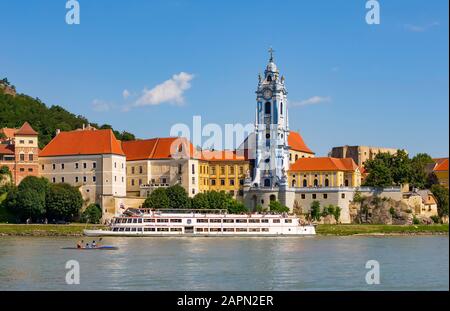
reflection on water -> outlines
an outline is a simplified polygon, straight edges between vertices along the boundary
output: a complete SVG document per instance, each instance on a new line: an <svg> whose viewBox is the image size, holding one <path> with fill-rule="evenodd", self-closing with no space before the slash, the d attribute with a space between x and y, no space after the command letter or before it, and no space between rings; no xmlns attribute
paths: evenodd
<svg viewBox="0 0 450 311"><path fill-rule="evenodd" d="M449 290L449 245L447 236L431 237L350 237L276 238L107 238L104 243L119 246L119 251L90 251L64 250L60 247L74 246L77 238L46 238L0 237L0 290L212 290ZM65 262L72 259L79 261L81 271L81 285L65 285ZM373 258L381 264L381 285L367 285L365 281L365 263Z"/></svg>

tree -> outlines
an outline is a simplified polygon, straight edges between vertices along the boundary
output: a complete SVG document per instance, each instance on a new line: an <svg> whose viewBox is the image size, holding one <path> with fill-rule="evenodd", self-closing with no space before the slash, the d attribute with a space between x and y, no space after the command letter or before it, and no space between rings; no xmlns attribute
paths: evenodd
<svg viewBox="0 0 450 311"><path fill-rule="evenodd" d="M169 208L174 209L186 209L190 208L190 204L191 202L189 197L186 191L182 186L177 184L166 189L166 192L169 199Z"/></svg>
<svg viewBox="0 0 450 311"><path fill-rule="evenodd" d="M278 201L274 200L276 201L271 201L269 204L269 209L271 212L280 213L287 213L290 211L288 207L285 206Z"/></svg>
<svg viewBox="0 0 450 311"><path fill-rule="evenodd" d="M102 215L102 211L99 205L97 204L91 204L82 212L81 217L81 221L85 223L91 223L96 224L100 223L100 222Z"/></svg>
<svg viewBox="0 0 450 311"><path fill-rule="evenodd" d="M21 182L18 187L19 192L20 191L28 189L31 189L36 191L40 193L45 193L47 190L49 186L49 181L45 178L43 177L27 176Z"/></svg>
<svg viewBox="0 0 450 311"><path fill-rule="evenodd" d="M381 153L376 155L374 159L368 160L364 163L365 168L369 174L365 180L364 185L367 186L382 188L385 187L392 186L394 182L392 170L391 168L392 164L392 156L388 153Z"/></svg>
<svg viewBox="0 0 450 311"><path fill-rule="evenodd" d="M341 213L341 208L339 206L335 206L333 215L336 221L336 223L339 223L339 221Z"/></svg>
<svg viewBox="0 0 450 311"><path fill-rule="evenodd" d="M191 202L192 208L197 209L209 209L210 207L208 196L208 194L206 193L199 193L195 195Z"/></svg>
<svg viewBox="0 0 450 311"><path fill-rule="evenodd" d="M59 184L53 184L49 186L46 195L46 200L45 200L47 216L48 218L58 220L71 221L78 216L83 204L83 200L82 196L80 192L77 188L65 183L61 183Z"/></svg>
<svg viewBox="0 0 450 311"><path fill-rule="evenodd" d="M39 219L43 217L46 213L45 204L45 192L39 192L31 188L23 189L21 191L19 187L16 203L17 201L16 209L19 217L22 221L28 218L32 219Z"/></svg>
<svg viewBox="0 0 450 311"><path fill-rule="evenodd" d="M166 189L164 188L158 188L153 191L145 201L143 204L144 209L145 208L149 208L160 209L169 208L170 204Z"/></svg>
<svg viewBox="0 0 450 311"><path fill-rule="evenodd" d="M248 210L243 203L233 199L230 203L228 207L228 213L234 214L247 213L248 213Z"/></svg>
<svg viewBox="0 0 450 311"><path fill-rule="evenodd" d="M431 187L431 191L437 200L438 214L441 217L450 215L449 214L449 190L443 186L438 184L436 184Z"/></svg>
<svg viewBox="0 0 450 311"><path fill-rule="evenodd" d="M310 209L311 215L311 219L319 221L321 216L320 213L320 202L318 201L313 201L311 204Z"/></svg>
<svg viewBox="0 0 450 311"><path fill-rule="evenodd" d="M392 172L393 181L395 185L400 185L405 184L410 182L412 173L411 161L408 155L405 150L397 150L397 153L393 156L391 156L391 163L390 168Z"/></svg>
<svg viewBox="0 0 450 311"><path fill-rule="evenodd" d="M434 160L428 154L424 153L419 153L411 159L411 176L410 185L416 188L425 189L429 183L429 174L426 170L427 166L434 163Z"/></svg>

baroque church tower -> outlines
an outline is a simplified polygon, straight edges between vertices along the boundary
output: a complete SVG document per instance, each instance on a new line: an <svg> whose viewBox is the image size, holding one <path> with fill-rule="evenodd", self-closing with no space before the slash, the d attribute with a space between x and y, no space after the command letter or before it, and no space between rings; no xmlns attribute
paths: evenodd
<svg viewBox="0 0 450 311"><path fill-rule="evenodd" d="M287 102L287 91L285 87L285 81L284 77L280 75L273 57L273 48L269 49L270 57L269 62L264 73L264 77L259 76L259 81L256 93L257 99L255 122L256 155L253 176L252 187L259 188L275 188L281 186L285 186L287 181L286 175L289 168L289 149L288 142L289 128Z"/></svg>

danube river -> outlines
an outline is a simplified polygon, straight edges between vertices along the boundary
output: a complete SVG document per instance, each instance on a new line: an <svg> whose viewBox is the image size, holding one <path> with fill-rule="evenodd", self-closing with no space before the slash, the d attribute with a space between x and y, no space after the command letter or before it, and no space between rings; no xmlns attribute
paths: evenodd
<svg viewBox="0 0 450 311"><path fill-rule="evenodd" d="M64 250L60 247L75 246L77 238L0 237L0 290L449 290L449 236L368 237L345 237L275 238L106 238L105 243L118 246L119 250L93 251ZM69 259L78 261L80 268L80 285L66 285L66 263ZM370 260L377 260L380 268L380 284L368 285L366 281L366 263Z"/></svg>

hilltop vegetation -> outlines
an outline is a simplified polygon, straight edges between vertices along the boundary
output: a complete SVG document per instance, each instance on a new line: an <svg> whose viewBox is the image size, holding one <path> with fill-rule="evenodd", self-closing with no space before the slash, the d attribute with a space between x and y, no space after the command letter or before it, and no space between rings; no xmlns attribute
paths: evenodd
<svg viewBox="0 0 450 311"><path fill-rule="evenodd" d="M33 98L24 94L18 94L15 96L4 94L0 89L0 128L5 127L19 127L27 120L31 125L39 134L39 147L42 148L55 136L56 130L67 131L80 128L85 124L90 124L97 128L103 129L112 128L109 124L101 125L89 122L89 120L83 116L74 114L57 105L48 106L38 98ZM126 131L120 132L113 130L116 137L120 140L131 140L135 139L134 135Z"/></svg>

